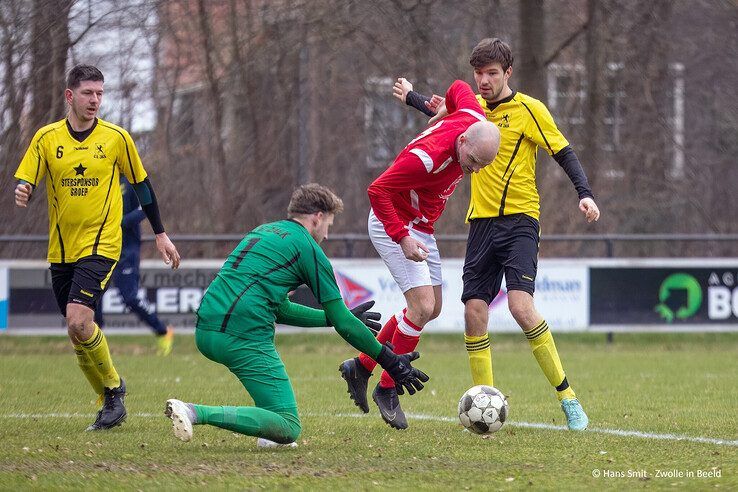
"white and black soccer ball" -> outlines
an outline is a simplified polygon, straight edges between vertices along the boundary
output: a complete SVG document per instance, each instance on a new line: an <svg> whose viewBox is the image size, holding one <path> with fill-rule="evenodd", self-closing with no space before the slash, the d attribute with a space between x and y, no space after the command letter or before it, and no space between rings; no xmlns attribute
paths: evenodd
<svg viewBox="0 0 738 492"><path fill-rule="evenodd" d="M506 420L508 413L508 404L505 395L492 386L477 385L466 391L459 400L458 411L460 422L468 430L477 434L490 434L499 430Z"/></svg>

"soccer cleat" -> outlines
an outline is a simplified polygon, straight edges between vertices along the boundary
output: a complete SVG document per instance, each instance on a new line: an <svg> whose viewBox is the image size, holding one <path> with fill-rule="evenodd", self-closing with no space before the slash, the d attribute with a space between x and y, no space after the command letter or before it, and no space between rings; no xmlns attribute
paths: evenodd
<svg viewBox="0 0 738 492"><path fill-rule="evenodd" d="M279 443L263 438L257 438L257 448L297 448L298 446L296 442L292 442L283 444Z"/></svg>
<svg viewBox="0 0 738 492"><path fill-rule="evenodd" d="M577 399L563 399L561 402L561 407L566 416L569 430L582 431L588 427L589 420L581 405Z"/></svg>
<svg viewBox="0 0 738 492"><path fill-rule="evenodd" d="M158 356L167 356L171 353L173 345L174 329L173 325L168 325L166 333L164 335L160 335L156 337L157 345L157 350L156 352Z"/></svg>
<svg viewBox="0 0 738 492"><path fill-rule="evenodd" d="M405 415L400 406L399 398L395 387L389 388L382 388L378 384L373 392L372 396L380 411L383 420L392 427L399 430L406 429L408 425Z"/></svg>
<svg viewBox="0 0 738 492"><path fill-rule="evenodd" d="M127 413L124 404L124 400L126 393L125 381L121 378L119 387L115 388L104 388L104 399L102 407L98 412L95 422L86 429L88 431L93 431L109 429L117 426L123 423L127 417Z"/></svg>
<svg viewBox="0 0 738 492"><path fill-rule="evenodd" d="M354 402L356 406L360 408L365 413L369 413L369 408L367 398L367 391L368 381L372 373L363 366L358 357L342 362L339 368L342 377L347 383L349 396Z"/></svg>
<svg viewBox="0 0 738 492"><path fill-rule="evenodd" d="M188 404L176 399L169 399L166 403L164 415L172 420L172 426L175 437L185 442L187 442L191 440L193 436L193 430L192 419L190 414L191 410Z"/></svg>

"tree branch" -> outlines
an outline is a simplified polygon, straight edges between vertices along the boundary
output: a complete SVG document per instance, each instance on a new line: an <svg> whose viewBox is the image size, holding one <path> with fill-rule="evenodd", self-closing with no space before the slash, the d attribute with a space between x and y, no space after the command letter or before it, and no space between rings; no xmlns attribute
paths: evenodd
<svg viewBox="0 0 738 492"><path fill-rule="evenodd" d="M578 37L587 30L589 24L589 20L583 24L564 41L543 63L544 66L547 67Z"/></svg>

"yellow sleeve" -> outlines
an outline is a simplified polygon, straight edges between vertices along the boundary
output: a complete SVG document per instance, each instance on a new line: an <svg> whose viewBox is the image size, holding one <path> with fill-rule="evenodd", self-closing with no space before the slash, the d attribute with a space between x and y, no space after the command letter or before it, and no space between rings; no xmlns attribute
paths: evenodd
<svg viewBox="0 0 738 492"><path fill-rule="evenodd" d="M542 102L535 100L529 100L524 103L531 117L526 128L526 133L532 141L551 155L556 154L565 147L569 145L569 143L557 127L550 112Z"/></svg>
<svg viewBox="0 0 738 492"><path fill-rule="evenodd" d="M120 141L119 148L119 156L117 160L120 172L126 177L131 184L136 184L144 181L147 175L133 140L127 131L123 130L121 133L123 137Z"/></svg>
<svg viewBox="0 0 738 492"><path fill-rule="evenodd" d="M46 132L39 131L34 136L29 146L14 175L16 179L22 180L26 181L34 186L38 185L45 175L46 171L46 161L45 148L41 140L42 135Z"/></svg>

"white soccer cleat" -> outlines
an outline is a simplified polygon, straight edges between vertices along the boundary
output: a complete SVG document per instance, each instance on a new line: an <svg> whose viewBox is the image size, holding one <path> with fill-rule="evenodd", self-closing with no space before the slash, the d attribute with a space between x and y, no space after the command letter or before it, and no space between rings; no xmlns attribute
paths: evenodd
<svg viewBox="0 0 738 492"><path fill-rule="evenodd" d="M284 444L282 444L263 438L257 438L257 448L294 448L298 447L297 443L293 442Z"/></svg>
<svg viewBox="0 0 738 492"><path fill-rule="evenodd" d="M189 409L186 403L176 399L170 399L166 401L165 415L172 420L172 426L174 434L177 438L185 442L187 442L191 440L193 436L193 430L192 421L189 414Z"/></svg>

